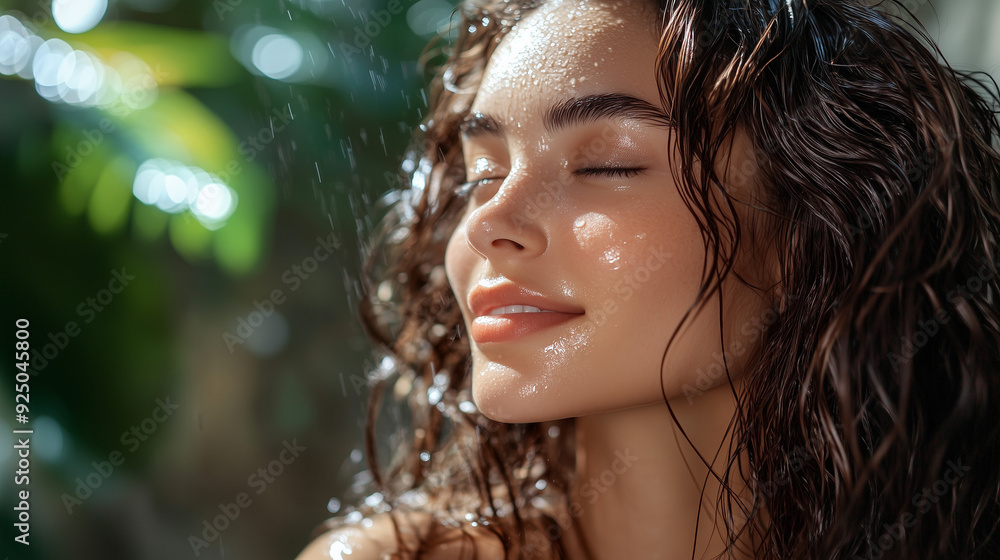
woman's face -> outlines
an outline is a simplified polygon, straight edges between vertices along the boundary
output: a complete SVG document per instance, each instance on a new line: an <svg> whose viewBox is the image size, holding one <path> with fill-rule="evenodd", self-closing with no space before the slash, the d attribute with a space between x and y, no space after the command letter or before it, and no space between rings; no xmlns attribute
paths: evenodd
<svg viewBox="0 0 1000 560"><path fill-rule="evenodd" d="M473 355L473 396L482 413L494 420L519 423L566 418L662 402L660 383L662 355L669 338L698 293L705 249L697 224L679 196L669 168L668 131L662 120L654 69L658 40L657 15L646 3L566 0L545 3L515 27L493 54L464 129L462 140L468 181L491 179L472 188L465 213L446 247L446 272L463 314ZM748 326L764 313L764 303L744 286L726 282L725 332L720 332L718 299L711 299L699 315L682 330L662 366L663 381L668 398L690 395L727 381L722 368L722 350L735 374L746 354ZM541 310L513 308L494 310L506 305L527 305Z"/></svg>

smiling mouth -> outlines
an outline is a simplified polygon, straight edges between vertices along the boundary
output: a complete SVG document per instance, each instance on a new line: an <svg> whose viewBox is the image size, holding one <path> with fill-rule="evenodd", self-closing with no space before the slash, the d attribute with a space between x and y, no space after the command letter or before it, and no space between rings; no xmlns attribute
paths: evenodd
<svg viewBox="0 0 1000 560"><path fill-rule="evenodd" d="M492 316L508 314L525 313L554 313L553 311L541 309L540 308L527 305L510 305L508 306L499 307L492 310L488 313L488 316Z"/></svg>
<svg viewBox="0 0 1000 560"><path fill-rule="evenodd" d="M498 343L517 340L542 331L566 323L584 315L584 313L569 313L550 311L530 306L513 305L492 309L489 314L476 317L470 326L470 334L477 344Z"/></svg>

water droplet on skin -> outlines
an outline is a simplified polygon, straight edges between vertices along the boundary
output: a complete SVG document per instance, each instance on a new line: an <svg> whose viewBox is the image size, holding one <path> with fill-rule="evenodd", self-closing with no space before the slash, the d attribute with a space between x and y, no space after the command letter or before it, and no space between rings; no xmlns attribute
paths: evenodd
<svg viewBox="0 0 1000 560"><path fill-rule="evenodd" d="M604 255L604 259L606 263L612 264L618 261L620 257L620 251L616 248L612 248L605 251Z"/></svg>
<svg viewBox="0 0 1000 560"><path fill-rule="evenodd" d="M485 158L480 158L476 160L475 165L474 173L478 174L487 172L489 170L490 164L489 160Z"/></svg>
<svg viewBox="0 0 1000 560"><path fill-rule="evenodd" d="M344 536L331 543L329 550L329 555L332 560L343 560L345 556L351 556L353 551L346 536Z"/></svg>

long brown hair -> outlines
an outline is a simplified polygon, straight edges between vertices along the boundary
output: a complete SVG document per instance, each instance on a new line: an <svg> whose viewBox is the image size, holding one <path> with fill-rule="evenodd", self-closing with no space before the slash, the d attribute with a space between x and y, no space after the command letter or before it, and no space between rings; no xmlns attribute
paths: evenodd
<svg viewBox="0 0 1000 560"><path fill-rule="evenodd" d="M750 232L762 235L779 251L781 314L761 333L740 394L723 480L739 477L746 489L738 493L725 486L718 498L733 555L739 542L752 542L756 558L1000 558L1000 282L996 244L1000 230L998 89L989 77L952 70L901 3L854 0L659 0L662 30L655 72L679 157L673 162L679 190L703 231L708 272L693 309L717 292ZM509 557L565 556L559 520L537 501L564 498L573 474L573 421L507 425L484 418L471 403L469 345L459 308L444 274L444 250L465 203L455 188L465 179L458 125L470 108L490 56L510 28L536 6L531 1L469 0L459 8L456 40L442 48L447 57L430 81L431 108L407 154L366 262L359 314L382 359L373 374L365 440L370 472L389 512L418 509L436 512L438 530L427 533L416 548L399 541L399 557L416 557L436 545L449 526L490 532L498 537ZM731 216L735 201L714 166L737 128L749 138L755 164L752 180L768 194L760 208L768 217L761 232ZM382 468L373 428L389 391L402 397L411 417L410 441Z"/></svg>

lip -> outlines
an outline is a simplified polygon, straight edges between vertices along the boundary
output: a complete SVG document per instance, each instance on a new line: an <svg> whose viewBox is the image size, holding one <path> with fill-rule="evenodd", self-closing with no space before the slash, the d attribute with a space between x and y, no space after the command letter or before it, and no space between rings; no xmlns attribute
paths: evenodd
<svg viewBox="0 0 1000 560"><path fill-rule="evenodd" d="M489 287L478 285L471 291L468 300L469 308L475 317L470 326L470 333L477 343L501 342L516 339L563 323L584 314L584 310L571 304L560 302L528 289L508 282ZM499 315L488 315L491 310L512 305L527 305L539 308L543 312L527 313L507 313Z"/></svg>

